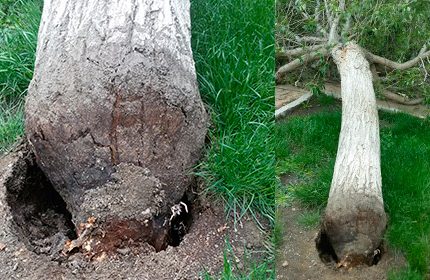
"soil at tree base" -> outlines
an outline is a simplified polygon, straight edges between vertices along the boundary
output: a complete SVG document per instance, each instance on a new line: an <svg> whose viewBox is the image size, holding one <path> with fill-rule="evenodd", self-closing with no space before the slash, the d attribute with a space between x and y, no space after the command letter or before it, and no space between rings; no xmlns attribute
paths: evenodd
<svg viewBox="0 0 430 280"><path fill-rule="evenodd" d="M17 224L22 213L30 213L15 205L24 199L19 198L11 204L11 188L6 185L12 176L28 181L27 175L22 172L25 151L18 151L0 158L0 279L72 279L199 279L203 272L207 271L214 275L222 269L226 237L228 239L237 258L237 267L246 269L247 265L242 258L247 250L254 258L263 257L259 252L263 251L263 243L266 236L257 227L251 218L244 218L235 230L232 222L226 222L223 205L214 202L206 198L200 198L199 207L194 214L193 222L179 246L168 246L166 250L155 252L154 248L146 243L136 243L118 248L113 252L89 260L82 251L76 250L67 256L60 257L53 252L62 247L65 239L74 237L61 212L62 206L53 198L53 206L41 214L42 218L34 220L28 217L20 221L28 221L28 226L24 229ZM36 241L27 235L35 233L47 237ZM40 208L40 205L29 199L31 207ZM44 180L37 177L31 177L30 180ZM48 228L54 232L47 233Z"/></svg>

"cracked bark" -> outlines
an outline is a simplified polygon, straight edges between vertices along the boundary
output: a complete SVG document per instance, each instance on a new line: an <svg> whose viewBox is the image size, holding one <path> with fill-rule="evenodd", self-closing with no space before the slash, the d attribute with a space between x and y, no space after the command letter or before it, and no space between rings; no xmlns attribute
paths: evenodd
<svg viewBox="0 0 430 280"><path fill-rule="evenodd" d="M104 1L56 1L46 0L39 32L34 75L26 102L26 135L33 148L39 165L66 202L76 225L92 216L96 216L100 222L109 218L120 221L125 219L142 220L148 218L147 214L170 213L170 206L180 200L191 181L188 172L199 158L207 128L207 116L198 91L190 41L189 2L180 0ZM136 180L127 180L131 173ZM118 188L115 181L123 187Z"/></svg>

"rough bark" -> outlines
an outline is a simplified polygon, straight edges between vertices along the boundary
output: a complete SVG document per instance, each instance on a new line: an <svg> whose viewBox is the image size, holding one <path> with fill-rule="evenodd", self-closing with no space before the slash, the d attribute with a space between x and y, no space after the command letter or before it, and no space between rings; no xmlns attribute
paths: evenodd
<svg viewBox="0 0 430 280"><path fill-rule="evenodd" d="M76 1L57 1L45 0L38 40L35 70L26 102L26 135L33 149L40 167L66 202L76 224L85 221L90 216L94 216L100 221L149 221L156 216L171 215L169 207L179 202L190 183L189 169L198 161L204 141L207 124L207 116L198 92L190 42L190 24L189 1L176 0Z"/></svg>
<svg viewBox="0 0 430 280"><path fill-rule="evenodd" d="M384 209L381 186L379 126L375 95L372 83L372 76L368 62L359 47L355 43L351 43L342 48L337 48L332 51L332 55L337 65L341 78L342 106L342 121L335 167L327 206L323 221L322 230L328 237L341 265L348 266L363 263L371 264L374 252L380 245L386 225L386 216Z"/></svg>

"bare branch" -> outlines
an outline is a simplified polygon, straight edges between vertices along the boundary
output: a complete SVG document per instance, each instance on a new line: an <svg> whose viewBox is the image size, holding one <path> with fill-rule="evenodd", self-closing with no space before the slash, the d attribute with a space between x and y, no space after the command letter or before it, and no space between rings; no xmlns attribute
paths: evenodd
<svg viewBox="0 0 430 280"><path fill-rule="evenodd" d="M345 0L339 0L339 7L342 12L345 11Z"/></svg>
<svg viewBox="0 0 430 280"><path fill-rule="evenodd" d="M409 99L407 96L403 96L396 93L391 92L387 90L383 90L381 93L384 97L398 103L406 105L416 105L421 104L424 100L424 98Z"/></svg>
<svg viewBox="0 0 430 280"><path fill-rule="evenodd" d="M333 44L337 42L338 42L339 38L338 27L341 15L341 14L345 12L345 1L343 0L339 0L339 6L341 13L336 15L336 18L333 19L330 25L330 30L328 40L329 38L329 43Z"/></svg>
<svg viewBox="0 0 430 280"><path fill-rule="evenodd" d="M328 0L324 0L325 9L326 15L330 26L331 24L332 26L333 20L332 15L331 15L328 4Z"/></svg>
<svg viewBox="0 0 430 280"><path fill-rule="evenodd" d="M329 43L333 44L338 41L338 34L337 30L340 18L338 15L334 20L330 26L330 30L329 37L328 39Z"/></svg>
<svg viewBox="0 0 430 280"><path fill-rule="evenodd" d="M419 53L419 55L420 55L426 52L427 48L427 44L424 44Z"/></svg>
<svg viewBox="0 0 430 280"><path fill-rule="evenodd" d="M303 11L302 14L305 19L309 19L310 17L308 13L307 15L307 13Z"/></svg>
<svg viewBox="0 0 430 280"><path fill-rule="evenodd" d="M306 53L312 52L327 46L326 44L320 44L316 45L297 48L285 51L286 52L280 52L276 53L276 58L279 59L285 59L297 56L303 55Z"/></svg>
<svg viewBox="0 0 430 280"><path fill-rule="evenodd" d="M326 48L322 48L317 51L309 53L306 54L301 57L294 60L279 68L277 72L276 73L276 80L278 81L287 73L292 71L296 69L304 64L311 62L317 59L322 56L326 56L329 54L329 50Z"/></svg>
<svg viewBox="0 0 430 280"><path fill-rule="evenodd" d="M401 112L421 118L425 118L430 116L430 111L427 106L421 105L417 105L413 107L406 105L400 104L396 104L390 101L384 100L377 100L377 104L378 108L387 111L397 112ZM326 83L324 93L328 95L332 96L338 99L341 99L341 90L340 86L330 83Z"/></svg>
<svg viewBox="0 0 430 280"><path fill-rule="evenodd" d="M380 80L379 74L378 76L377 70L375 64L371 63L373 64L370 64L370 68L372 75L372 79L375 83L376 82Z"/></svg>
<svg viewBox="0 0 430 280"><path fill-rule="evenodd" d="M371 62L379 64L387 67L393 69L400 70L404 70L410 68L414 66L422 60L420 59L426 58L430 56L430 51L427 51L419 54L419 55L412 59L408 61L403 63L399 63L380 56L373 54L367 50L366 49L362 49L367 59Z"/></svg>
<svg viewBox="0 0 430 280"><path fill-rule="evenodd" d="M346 37L350 31L351 27L351 18L352 18L351 14L347 14L346 22L344 26L343 27L341 34L341 38L346 38Z"/></svg>
<svg viewBox="0 0 430 280"><path fill-rule="evenodd" d="M328 37L328 34L326 30L321 25L319 15L320 17L320 11L319 13L320 7L321 5L320 0L317 0L317 3L315 9L315 21L317 25L317 31L321 33L324 37Z"/></svg>
<svg viewBox="0 0 430 280"><path fill-rule="evenodd" d="M300 36L295 36L296 41L301 43L305 42L309 43L320 43L327 42L327 38L311 36L306 36L298 37Z"/></svg>

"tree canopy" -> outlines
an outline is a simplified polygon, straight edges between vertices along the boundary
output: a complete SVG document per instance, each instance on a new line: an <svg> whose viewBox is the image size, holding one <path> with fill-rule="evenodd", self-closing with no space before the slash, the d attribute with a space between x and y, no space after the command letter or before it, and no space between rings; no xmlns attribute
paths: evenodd
<svg viewBox="0 0 430 280"><path fill-rule="evenodd" d="M289 57L288 51L304 48L311 51L325 42L322 38L329 36L331 23L338 18L338 24L340 36L339 42L344 43L352 40L371 53L399 63L410 60L427 50L430 36L430 20L430 2L423 0L404 0L400 1L390 0L339 1L329 0L282 0L277 3L276 44L278 61ZM393 91L410 96L422 96L426 98L427 104L430 100L430 83L428 79L430 59L421 57L414 67L400 71L387 68L378 69L382 86ZM319 61L316 65L313 78L332 78L336 76L333 65L328 63L323 53L319 53ZM298 80L303 81L310 77L301 73L300 77L293 75L294 82Z"/></svg>

